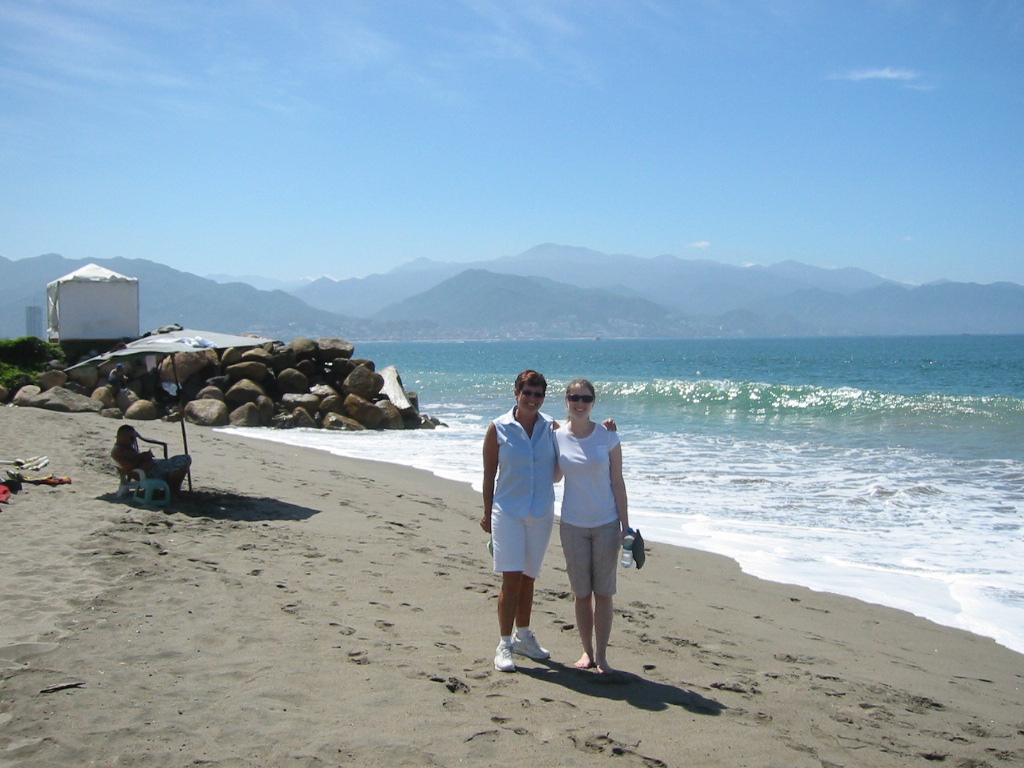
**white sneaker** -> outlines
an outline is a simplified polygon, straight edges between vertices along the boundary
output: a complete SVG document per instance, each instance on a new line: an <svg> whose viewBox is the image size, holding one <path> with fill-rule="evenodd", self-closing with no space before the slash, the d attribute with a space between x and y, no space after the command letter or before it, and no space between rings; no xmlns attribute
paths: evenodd
<svg viewBox="0 0 1024 768"><path fill-rule="evenodd" d="M531 658L535 660L545 660L550 658L550 652L541 646L533 633L531 629L517 629L514 630L512 638L512 649L513 653L523 655Z"/></svg>
<svg viewBox="0 0 1024 768"><path fill-rule="evenodd" d="M494 666L496 670L506 672L515 672L516 668L512 658L512 646L501 640L496 649L496 654L494 660Z"/></svg>

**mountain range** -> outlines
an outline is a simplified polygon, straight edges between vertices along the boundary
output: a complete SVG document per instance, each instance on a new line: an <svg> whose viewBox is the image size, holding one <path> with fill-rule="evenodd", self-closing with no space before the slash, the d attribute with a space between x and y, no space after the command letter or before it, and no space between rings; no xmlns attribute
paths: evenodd
<svg viewBox="0 0 1024 768"><path fill-rule="evenodd" d="M361 278L278 281L261 278L201 277L144 259L112 258L92 262L140 280L140 326L143 331L172 323L194 328L233 333L256 333L286 340L301 336L338 336L350 339L455 339L619 337L740 337L873 335L1024 334L1024 286L1014 283L975 284L943 281L922 286L900 284L859 269L825 269L790 261L768 266L738 267L705 260L606 254L586 248L544 244L515 256L465 264L416 259L390 271ZM0 337L25 335L27 305L46 306L46 284L91 262L47 255L14 261L0 257L0 280L5 287L5 299L0 306ZM287 286L287 290L261 290L250 283Z"/></svg>

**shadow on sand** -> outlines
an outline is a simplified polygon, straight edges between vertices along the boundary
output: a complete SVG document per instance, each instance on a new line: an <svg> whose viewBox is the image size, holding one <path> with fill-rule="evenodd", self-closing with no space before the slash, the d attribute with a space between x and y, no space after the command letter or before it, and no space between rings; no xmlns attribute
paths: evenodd
<svg viewBox="0 0 1024 768"><path fill-rule="evenodd" d="M726 709L725 705L694 692L648 679L629 672L617 671L608 675L603 675L555 662L533 662L541 666L527 667L517 658L517 674L527 675L541 681L559 685L581 694L624 702L640 709L651 711L662 711L671 706L679 706L695 714L716 716Z"/></svg>
<svg viewBox="0 0 1024 768"><path fill-rule="evenodd" d="M291 504L274 498L249 496L232 492L209 489L183 492L181 496L172 500L167 507L154 507L169 514L175 513L194 518L203 518L247 522L282 520L306 520L321 512L321 510ZM118 498L113 492L98 497L104 500L131 506L144 506L132 504L124 497Z"/></svg>

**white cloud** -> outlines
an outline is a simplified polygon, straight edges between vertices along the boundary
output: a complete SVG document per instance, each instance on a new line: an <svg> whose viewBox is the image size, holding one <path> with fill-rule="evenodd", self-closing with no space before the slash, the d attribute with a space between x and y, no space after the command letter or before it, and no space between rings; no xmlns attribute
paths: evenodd
<svg viewBox="0 0 1024 768"><path fill-rule="evenodd" d="M711 241L696 241L691 243L686 247L692 248L705 249L711 247Z"/></svg>
<svg viewBox="0 0 1024 768"><path fill-rule="evenodd" d="M892 82L900 84L907 88L922 90L931 89L922 80L922 74L914 70L888 67L856 69L832 75L829 79L853 82L878 81Z"/></svg>

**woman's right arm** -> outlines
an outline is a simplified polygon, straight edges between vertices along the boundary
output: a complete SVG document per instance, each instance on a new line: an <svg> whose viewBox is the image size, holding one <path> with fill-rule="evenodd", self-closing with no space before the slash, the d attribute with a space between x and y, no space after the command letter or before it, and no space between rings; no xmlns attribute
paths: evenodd
<svg viewBox="0 0 1024 768"><path fill-rule="evenodd" d="M490 533L491 529L491 520L496 477L498 466L498 457L499 447L495 425L491 423L487 429L483 446L483 481L482 485L483 501L483 514L479 523L483 530Z"/></svg>

